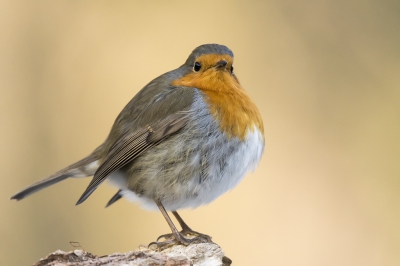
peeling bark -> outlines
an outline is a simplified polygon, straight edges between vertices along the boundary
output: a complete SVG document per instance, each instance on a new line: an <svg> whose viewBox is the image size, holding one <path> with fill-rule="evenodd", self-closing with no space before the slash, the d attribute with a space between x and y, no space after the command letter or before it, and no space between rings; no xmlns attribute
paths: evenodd
<svg viewBox="0 0 400 266"><path fill-rule="evenodd" d="M117 253L109 255L100 256L94 255L86 251L78 249L74 251L66 252L58 250L50 254L45 258L34 264L34 266L66 266L77 265L82 266L91 265L114 266L120 265L129 266L179 266L229 266L232 262L229 258L225 257L221 248L216 243L203 243L199 244L192 244L188 246L177 245L161 251L145 248L140 248L136 250L125 253Z"/></svg>

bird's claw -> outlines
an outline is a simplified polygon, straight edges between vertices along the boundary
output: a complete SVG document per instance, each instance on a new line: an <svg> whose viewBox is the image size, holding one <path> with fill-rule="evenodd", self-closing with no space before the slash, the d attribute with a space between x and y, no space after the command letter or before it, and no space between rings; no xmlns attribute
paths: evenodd
<svg viewBox="0 0 400 266"><path fill-rule="evenodd" d="M212 240L211 236L194 231L190 229L191 230L184 230L180 231L180 235L183 236L193 236L200 237L206 239L206 243L207 242L211 243L212 241ZM168 234L164 234L159 236L156 241L158 242L159 240L163 238L167 240L168 239L174 238L174 234L170 233Z"/></svg>
<svg viewBox="0 0 400 266"><path fill-rule="evenodd" d="M170 247L176 245L181 244L187 246L193 243L212 243L211 237L207 235L199 233L194 231L188 232L181 231L176 235L172 233L170 234L166 234L159 236L155 242L152 242L148 245L149 249L151 245L156 245L158 249L162 250ZM187 235L194 235L195 237L190 238L184 237ZM165 240L160 242L159 240L161 239L164 238Z"/></svg>
<svg viewBox="0 0 400 266"><path fill-rule="evenodd" d="M167 234L160 235L157 239L156 242L151 242L154 243L159 242L160 239L164 238L166 240L170 238L173 238L173 234L171 233Z"/></svg>

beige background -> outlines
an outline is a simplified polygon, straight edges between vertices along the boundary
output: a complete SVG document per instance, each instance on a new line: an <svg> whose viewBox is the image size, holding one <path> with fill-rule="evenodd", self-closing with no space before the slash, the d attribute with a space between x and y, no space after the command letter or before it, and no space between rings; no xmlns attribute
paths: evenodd
<svg viewBox="0 0 400 266"><path fill-rule="evenodd" d="M122 201L106 210L104 206L116 189L104 184L82 205L75 207L75 203L88 184L90 179L68 180L19 202L9 201L9 197L20 189L85 156L104 140L117 114L139 89L153 78L182 64L193 49L203 43L222 43L235 52L235 70L242 83L261 110L265 125L266 149L259 168L245 179L236 189L207 206L181 213L190 226L196 230L210 234L236 265L399 265L400 259L400 6L398 1L361 0L357 1L275 1L0 1L0 8L0 162L1 166L0 207L0 255L2 265L29 265L55 249L72 250L69 241L78 241L87 250L100 255L115 252L124 252L150 242L169 229L161 214L142 210L139 206Z"/></svg>

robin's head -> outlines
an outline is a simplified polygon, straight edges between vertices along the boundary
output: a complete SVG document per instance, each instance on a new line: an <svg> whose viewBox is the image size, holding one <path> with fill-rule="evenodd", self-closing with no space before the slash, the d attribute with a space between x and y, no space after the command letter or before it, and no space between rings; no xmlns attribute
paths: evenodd
<svg viewBox="0 0 400 266"><path fill-rule="evenodd" d="M202 91L211 113L220 124L221 131L225 132L227 136L244 139L248 133L256 129L263 134L263 126L261 116L257 108L241 86L233 70L233 54L231 50L225 46L216 44L206 44L198 47L192 52L182 67L185 70L183 75L170 83L174 86L189 87L198 89Z"/></svg>
<svg viewBox="0 0 400 266"><path fill-rule="evenodd" d="M239 83L233 71L233 60L234 56L231 50L227 47L223 45L213 44L206 44L198 47L192 52L182 67L186 69L185 75L171 84L175 85L193 87L205 90L215 90L221 87L222 84L226 84Z"/></svg>
<svg viewBox="0 0 400 266"><path fill-rule="evenodd" d="M188 58L185 63L186 66L194 67L196 62L201 63L199 62L202 58L206 58L214 55L219 55L223 56L224 55L232 59L232 62L234 56L232 51L227 47L223 45L215 44L204 44L194 49Z"/></svg>

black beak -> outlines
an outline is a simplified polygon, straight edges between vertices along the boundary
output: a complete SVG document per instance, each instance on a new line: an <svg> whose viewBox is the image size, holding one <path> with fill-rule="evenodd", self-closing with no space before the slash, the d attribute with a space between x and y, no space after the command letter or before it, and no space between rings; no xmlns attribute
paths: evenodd
<svg viewBox="0 0 400 266"><path fill-rule="evenodd" d="M228 63L226 60L221 60L217 62L215 67L218 69L222 69L225 68Z"/></svg>

